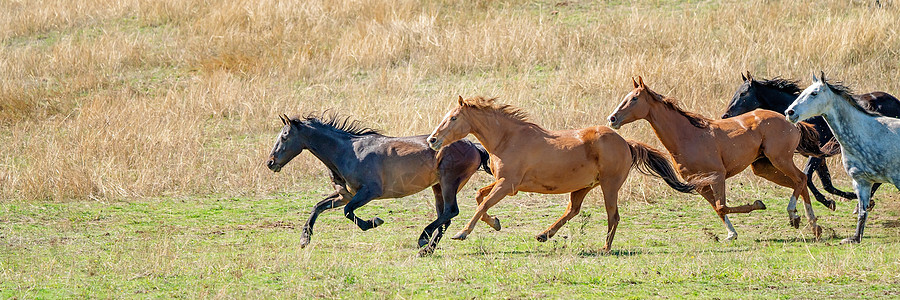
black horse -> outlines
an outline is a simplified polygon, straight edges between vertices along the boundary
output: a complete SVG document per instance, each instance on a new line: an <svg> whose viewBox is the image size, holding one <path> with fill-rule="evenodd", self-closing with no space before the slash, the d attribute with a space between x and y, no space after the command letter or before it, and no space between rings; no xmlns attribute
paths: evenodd
<svg viewBox="0 0 900 300"><path fill-rule="evenodd" d="M483 147L467 140L458 141L439 152L431 149L425 141L426 135L403 137L388 137L347 118L340 118L333 114L325 117L313 116L289 118L285 115L280 116L284 125L277 139L267 164L272 171L277 172L293 158L306 149L326 165L330 171L335 191L314 207L301 235L301 248L309 244L316 218L324 210L344 206L344 214L364 231L382 225L383 220L376 217L370 220L364 220L357 217L353 211L374 199L398 198L413 194L431 186L434 194L437 219L426 226L419 238L420 255L427 255L433 252L437 244L453 218L459 213L456 194L482 165L490 175L488 164L489 155ZM500 230L499 219L493 218L489 223L495 230Z"/></svg>
<svg viewBox="0 0 900 300"><path fill-rule="evenodd" d="M789 80L777 77L770 80L755 80L748 70L747 75L741 74L743 83L736 91L722 119L739 115L759 108L772 110L783 114L789 105L797 98L803 90L796 85L797 81ZM836 189L831 182L830 173L823 157L831 156L826 154L821 157L810 156L803 173L808 175L808 187L818 201L834 211L836 202L827 199L817 190L812 181L812 173L817 172L825 190L830 193L848 199L858 199L854 193L846 192ZM877 91L865 94L855 95L855 100L864 108L882 115L896 118L900 117L900 100L891 95L884 92ZM834 140L834 134L821 116L808 119L803 121L813 125L818 132L821 147ZM880 184L876 183L872 189L872 195ZM874 206L874 202L870 202L870 206Z"/></svg>

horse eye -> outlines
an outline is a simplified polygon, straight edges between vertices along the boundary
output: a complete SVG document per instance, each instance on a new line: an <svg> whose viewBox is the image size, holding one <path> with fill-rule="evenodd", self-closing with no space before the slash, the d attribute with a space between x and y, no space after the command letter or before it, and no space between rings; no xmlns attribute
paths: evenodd
<svg viewBox="0 0 900 300"><path fill-rule="evenodd" d="M811 94L812 96L816 96L818 93L814 91L815 92L811 92Z"/></svg>
<svg viewBox="0 0 900 300"><path fill-rule="evenodd" d="M634 97L630 100L633 101L637 101L637 97Z"/></svg>
<svg viewBox="0 0 900 300"><path fill-rule="evenodd" d="M450 119L452 121L454 121L458 118L456 116L452 116Z"/></svg>

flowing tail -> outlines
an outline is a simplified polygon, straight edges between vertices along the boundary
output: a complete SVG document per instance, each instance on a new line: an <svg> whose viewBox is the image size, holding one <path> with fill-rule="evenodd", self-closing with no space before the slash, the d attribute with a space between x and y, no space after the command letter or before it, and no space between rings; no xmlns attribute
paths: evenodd
<svg viewBox="0 0 900 300"><path fill-rule="evenodd" d="M798 122L796 125L801 133L801 139L797 147L797 152L805 156L826 157L835 155L840 153L840 147L834 147L831 142L824 146L820 146L818 133L813 125L805 122Z"/></svg>
<svg viewBox="0 0 900 300"><path fill-rule="evenodd" d="M688 193L694 192L697 187L707 185L708 183L696 181L689 183L685 183L680 181L674 169L664 153L645 144L636 141L628 140L627 141L631 149L632 157L632 168L644 174L661 178L671 187L679 192Z"/></svg>
<svg viewBox="0 0 900 300"><path fill-rule="evenodd" d="M490 156L486 149L479 143L473 143L477 151L479 152L481 160L481 165L484 171L489 174L493 176L492 169L491 171L489 160L490 162Z"/></svg>

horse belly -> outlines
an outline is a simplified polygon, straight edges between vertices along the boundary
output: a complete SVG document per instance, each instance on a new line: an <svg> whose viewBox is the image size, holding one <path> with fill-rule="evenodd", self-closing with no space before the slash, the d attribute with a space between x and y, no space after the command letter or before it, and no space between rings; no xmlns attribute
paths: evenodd
<svg viewBox="0 0 900 300"><path fill-rule="evenodd" d="M586 188L598 185L598 173L596 167L586 162L577 164L553 168L537 168L525 174L524 178L517 188L520 191L553 194L567 193Z"/></svg>

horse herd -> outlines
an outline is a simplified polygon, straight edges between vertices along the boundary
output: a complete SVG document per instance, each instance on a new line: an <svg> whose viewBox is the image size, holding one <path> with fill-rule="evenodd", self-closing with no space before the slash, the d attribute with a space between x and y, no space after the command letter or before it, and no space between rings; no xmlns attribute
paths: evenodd
<svg viewBox="0 0 900 300"><path fill-rule="evenodd" d="M500 231L500 220L486 211L504 198L520 191L550 194L570 193L570 202L563 216L535 237L541 243L552 237L566 222L578 214L587 192L600 186L609 223L604 250L609 251L619 222L618 193L631 169L663 179L666 184L682 193L696 192L706 199L728 229L727 241L738 237L727 215L767 208L762 201L736 206L727 206L725 180L750 166L754 174L793 190L787 208L790 225L799 229L796 201L802 198L809 226L817 239L821 232L808 195L810 189L818 201L833 211L836 203L826 199L812 184L811 175L817 172L826 191L844 198L859 199L857 230L841 243L858 243L863 235L867 214L874 204L870 198L882 182L900 186L900 118L900 101L885 92L856 95L839 83L826 81L823 73L804 91L787 79L755 80L748 71L722 119L714 120L682 109L675 100L652 91L640 78L632 78L633 88L607 119L609 125L570 130L550 131L528 120L525 111L489 98L458 99L458 105L452 108L429 136L389 137L348 118L333 115L294 117L280 116L283 125L266 166L276 172L305 149L322 161L331 172L334 192L316 204L301 233L301 248L309 244L315 222L321 211L344 206L344 215L364 231L383 224L381 218L361 219L353 211L374 199L405 197L431 187L434 194L437 218L425 227L418 239L419 255L430 255L458 212L457 193L479 168L494 176L494 182L476 192L477 212L452 239L465 240L479 220ZM613 130L640 119L647 120L675 162L670 162L664 153L645 144L623 138ZM823 158L842 152L843 166L852 179L855 193L843 192L833 187ZM792 157L795 152L811 157L803 172L794 165ZM472 133L480 144L463 139Z"/></svg>

